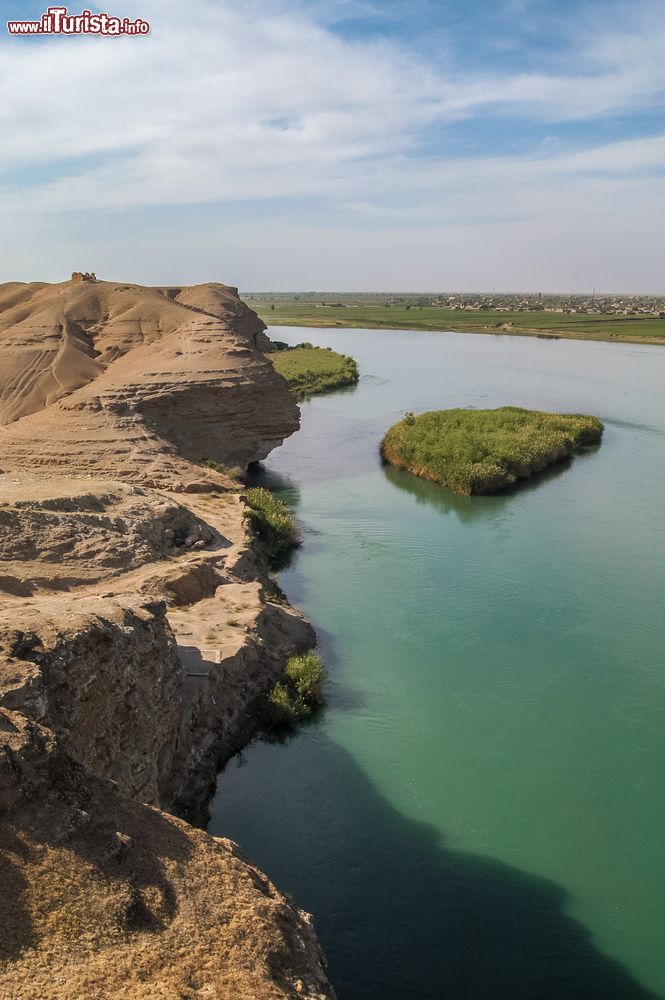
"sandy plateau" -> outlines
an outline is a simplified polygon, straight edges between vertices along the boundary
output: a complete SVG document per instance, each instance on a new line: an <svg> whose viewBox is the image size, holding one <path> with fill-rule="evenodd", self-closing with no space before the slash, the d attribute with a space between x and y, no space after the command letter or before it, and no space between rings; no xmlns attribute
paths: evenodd
<svg viewBox="0 0 665 1000"><path fill-rule="evenodd" d="M217 768L253 736L259 706L291 654L314 644L313 629L284 601L247 532L241 491L233 477L204 466L208 458L229 470L261 459L299 427L298 408L284 381L264 358L264 325L230 287L218 284L179 288L150 288L99 281L11 284L0 286L0 881L0 996L17 1000L61 998L333 998L311 921L229 842L211 837L177 817L201 818Z"/></svg>

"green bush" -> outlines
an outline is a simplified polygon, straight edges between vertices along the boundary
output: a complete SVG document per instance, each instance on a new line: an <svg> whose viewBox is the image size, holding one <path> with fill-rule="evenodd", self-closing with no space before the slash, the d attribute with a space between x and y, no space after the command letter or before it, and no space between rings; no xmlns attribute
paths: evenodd
<svg viewBox="0 0 665 1000"><path fill-rule="evenodd" d="M322 687L326 677L326 673L321 660L312 650L303 654L290 656L287 661L284 673L284 680L277 681L268 696L267 719L267 726L288 726L309 716L315 706L322 704L323 700Z"/></svg>
<svg viewBox="0 0 665 1000"><path fill-rule="evenodd" d="M252 487L247 492L247 503L249 508L247 515L251 527L266 549L271 558L276 558L291 548L298 545L300 541L297 526L285 503L264 487Z"/></svg>
<svg viewBox="0 0 665 1000"><path fill-rule="evenodd" d="M291 656L286 663L285 675L295 692L309 703L320 702L322 698L321 690L326 674L320 657L311 650L303 654Z"/></svg>
<svg viewBox="0 0 665 1000"><path fill-rule="evenodd" d="M467 410L457 409L434 411L417 416L409 413L388 431L380 445L383 459L424 478L431 479L463 494L495 493L519 480L528 477L586 445L600 442L604 426L597 418L578 414L557 414L511 407L504 407L493 410Z"/></svg>
<svg viewBox="0 0 665 1000"><path fill-rule="evenodd" d="M310 710L303 700L293 693L291 689L282 681L277 681L268 696L268 703L267 722L268 726L281 726L291 724L304 718L309 714Z"/></svg>

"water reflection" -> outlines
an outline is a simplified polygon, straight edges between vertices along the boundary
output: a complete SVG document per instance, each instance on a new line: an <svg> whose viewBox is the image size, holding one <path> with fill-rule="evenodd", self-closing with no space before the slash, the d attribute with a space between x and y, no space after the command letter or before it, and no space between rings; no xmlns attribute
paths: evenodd
<svg viewBox="0 0 665 1000"><path fill-rule="evenodd" d="M531 492L558 478L568 470L573 462L584 458L586 454L592 454L598 448L590 448L572 458L566 458L530 478L493 496L464 496L436 483L423 479L408 472L387 464L382 467L386 481L415 497L417 503L426 504L444 514L455 514L461 522L466 523L476 520L494 519L515 495Z"/></svg>

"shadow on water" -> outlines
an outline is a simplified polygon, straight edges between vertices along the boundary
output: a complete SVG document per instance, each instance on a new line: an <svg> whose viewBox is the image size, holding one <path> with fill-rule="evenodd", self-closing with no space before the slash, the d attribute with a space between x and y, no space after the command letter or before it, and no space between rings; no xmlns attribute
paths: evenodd
<svg viewBox="0 0 665 1000"><path fill-rule="evenodd" d="M310 400L324 396L329 398L333 396L350 396L357 392L358 388L358 383L353 384L338 386L325 390L319 390L310 393L306 392L298 394L298 401L301 403L310 401Z"/></svg>
<svg viewBox="0 0 665 1000"><path fill-rule="evenodd" d="M476 856L445 846L435 828L402 816L376 790L349 753L329 739L304 737L316 759L298 775L311 798L318 774L320 798L314 810L277 800L288 792L288 782L272 800L275 808L286 811L286 830L293 833L292 851L271 856L273 848L265 845L256 859L304 908L312 910L329 963L329 973L341 1000L520 1000L655 1000L656 995L641 987L621 964L599 951L586 928L566 914L567 896L558 885L491 859ZM279 760L253 760L254 768L263 772L258 785L284 777L282 752L298 755L298 739L287 750L259 747L260 754L276 754ZM225 834L219 818L211 832ZM216 814L223 814L223 787ZM253 796L262 793L259 786L249 790ZM321 829L306 829L320 821ZM257 842L265 837L265 826Z"/></svg>
<svg viewBox="0 0 665 1000"><path fill-rule="evenodd" d="M248 488L255 487L263 487L276 493L292 507L298 507L300 503L300 492L298 487L292 479L269 468L259 462L250 463L243 481Z"/></svg>
<svg viewBox="0 0 665 1000"><path fill-rule="evenodd" d="M663 1000L636 981L625 967L597 947L588 929L567 913L571 902L560 885L493 859L458 850L436 828L403 815L380 793L349 752L327 736L326 713L294 736L249 747L241 760L244 765L236 783L232 763L222 776L212 810L210 833L238 838L243 848L298 904L313 913L339 1000ZM387 481L446 514L454 513L463 521L492 516L512 499L510 493L494 497L464 497L387 465L384 469ZM251 485L267 485L297 507L299 491L289 480L261 467L251 471ZM342 685L330 699L330 712L362 710ZM322 651L334 682L335 638L318 630ZM563 463L521 487L521 491L535 489L567 470ZM227 781L241 794L224 795ZM289 592L296 605L302 595Z"/></svg>
<svg viewBox="0 0 665 1000"><path fill-rule="evenodd" d="M502 508L509 504L514 496L531 492L558 478L568 470L574 461L578 462L595 453L599 448L594 447L578 453L574 458L568 457L535 475L526 481L522 481L496 495L484 496L467 496L459 494L437 483L424 479L389 464L383 464L382 468L386 479L393 485L414 496L418 503L428 504L442 513L447 514L453 513L464 523L482 519L493 519Z"/></svg>

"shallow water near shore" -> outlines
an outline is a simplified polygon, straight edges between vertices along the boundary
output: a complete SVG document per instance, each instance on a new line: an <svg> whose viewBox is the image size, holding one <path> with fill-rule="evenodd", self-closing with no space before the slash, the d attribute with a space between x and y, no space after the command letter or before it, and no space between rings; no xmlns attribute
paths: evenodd
<svg viewBox="0 0 665 1000"><path fill-rule="evenodd" d="M210 833L229 837L303 908L313 913L339 1000L613 998L665 997L665 780L665 614L665 402L665 348L502 336L274 327L273 339L326 345L356 357L362 374L359 386L302 404L302 430L268 458L261 476L266 484L283 490L303 528L304 545L279 579L288 596L315 624L330 673L325 711L284 744L254 744L222 771L211 809ZM459 406L492 407L506 404L596 415L607 425L602 444L519 490L499 497L462 497L379 463L380 436L405 412Z"/></svg>

